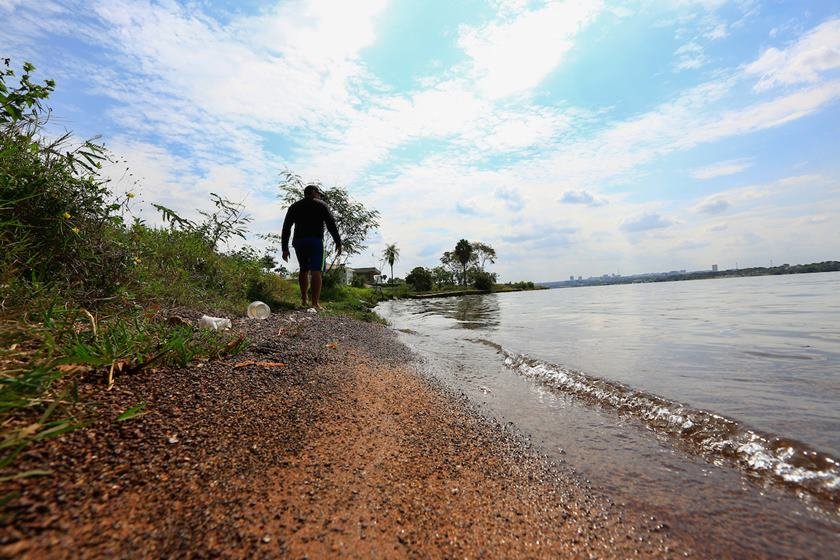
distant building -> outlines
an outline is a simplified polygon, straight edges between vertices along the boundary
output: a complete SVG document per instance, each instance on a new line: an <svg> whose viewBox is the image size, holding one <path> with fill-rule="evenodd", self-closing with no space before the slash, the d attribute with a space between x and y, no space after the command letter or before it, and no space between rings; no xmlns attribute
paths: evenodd
<svg viewBox="0 0 840 560"><path fill-rule="evenodd" d="M570 281L574 281L575 279L574 275L571 275L570 277Z"/></svg>
<svg viewBox="0 0 840 560"><path fill-rule="evenodd" d="M713 264L712 266L712 270L713 272L717 272L718 270L718 266L717 264Z"/></svg>
<svg viewBox="0 0 840 560"><path fill-rule="evenodd" d="M344 282L348 285L352 283L354 279L360 279L365 284L375 284L380 281L381 271L375 267L359 268L352 268L341 265L335 266L337 267L328 266L328 271L337 270L343 275Z"/></svg>
<svg viewBox="0 0 840 560"><path fill-rule="evenodd" d="M579 281L583 280L582 276L578 276L577 279Z"/></svg>
<svg viewBox="0 0 840 560"><path fill-rule="evenodd" d="M374 267L368 267L364 268L348 269L352 272L351 281L357 279L361 279L364 284L375 284L379 282L381 274L380 270Z"/></svg>

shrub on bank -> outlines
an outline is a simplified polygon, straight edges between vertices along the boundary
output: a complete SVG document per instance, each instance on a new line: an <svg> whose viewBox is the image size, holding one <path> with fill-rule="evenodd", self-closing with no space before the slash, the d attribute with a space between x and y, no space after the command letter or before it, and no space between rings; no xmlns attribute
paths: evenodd
<svg viewBox="0 0 840 560"><path fill-rule="evenodd" d="M473 284L476 289L481 290L485 290L489 291L493 288L495 281L496 275L494 274L483 271L479 271L474 274L474 279Z"/></svg>
<svg viewBox="0 0 840 560"><path fill-rule="evenodd" d="M432 289L433 281L432 273L428 269L421 267L415 267L406 278L405 282L414 288L417 292L428 291Z"/></svg>
<svg viewBox="0 0 840 560"><path fill-rule="evenodd" d="M6 59L6 68L0 71L0 207L0 244L4 249L0 256L0 282L11 289L21 283L44 284L60 287L61 291L85 302L111 295L130 264L130 255L117 233L123 225L120 211L126 200L113 200L106 181L97 172L107 158L103 147L90 141L74 145L69 133L52 140L44 131L46 113L40 103L53 91L54 83L48 80L42 86L31 81L32 65L25 64L18 84L13 84L15 73Z"/></svg>
<svg viewBox="0 0 840 560"><path fill-rule="evenodd" d="M230 254L219 253L199 232L170 229L151 228L136 223L129 232L130 243L137 256L132 268L133 279L129 288L138 299L156 301L166 305L221 309L240 315L249 301L261 300L273 308L289 307L295 299L294 289L289 281L274 273L263 269L261 261L254 250L246 247Z"/></svg>

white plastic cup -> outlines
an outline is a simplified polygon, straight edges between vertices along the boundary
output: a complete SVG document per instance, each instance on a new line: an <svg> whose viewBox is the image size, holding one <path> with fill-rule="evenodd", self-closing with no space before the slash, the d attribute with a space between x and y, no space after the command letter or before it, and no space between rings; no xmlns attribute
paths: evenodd
<svg viewBox="0 0 840 560"><path fill-rule="evenodd" d="M260 301L255 301L250 303L247 309L247 316L252 319L260 319L260 320L268 318L271 312L268 305Z"/></svg>
<svg viewBox="0 0 840 560"><path fill-rule="evenodd" d="M199 326L216 331L230 329L232 325L230 319L214 317L203 315L199 321Z"/></svg>

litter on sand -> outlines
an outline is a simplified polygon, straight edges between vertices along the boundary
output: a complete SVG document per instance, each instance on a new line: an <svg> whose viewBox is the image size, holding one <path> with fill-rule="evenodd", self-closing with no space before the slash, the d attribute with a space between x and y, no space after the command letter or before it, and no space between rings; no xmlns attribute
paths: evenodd
<svg viewBox="0 0 840 560"><path fill-rule="evenodd" d="M247 316L252 319L265 319L269 317L271 313L269 306L263 302L259 301L254 301L248 305L247 312Z"/></svg>
<svg viewBox="0 0 840 560"><path fill-rule="evenodd" d="M216 331L230 329L232 325L230 319L214 317L203 315L199 321L199 326Z"/></svg>

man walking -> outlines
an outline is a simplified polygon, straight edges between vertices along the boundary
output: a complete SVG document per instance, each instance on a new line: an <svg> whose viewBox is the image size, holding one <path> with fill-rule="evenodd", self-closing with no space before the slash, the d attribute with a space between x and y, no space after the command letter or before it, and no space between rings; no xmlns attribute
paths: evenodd
<svg viewBox="0 0 840 560"><path fill-rule="evenodd" d="M322 274L325 270L324 230L325 226L331 235L335 244L337 253L340 257L342 250L341 239L333 216L326 204L322 199L322 193L317 185L311 184L304 188L304 198L292 204L287 211L282 230L282 259L287 262L289 258L289 241L292 225L294 225L294 236L292 242L300 268L299 281L302 305L307 308L307 295L311 277L312 292L310 301L313 308L320 309L320 295L322 284Z"/></svg>

